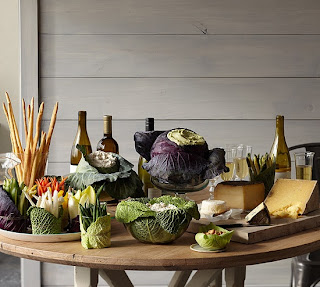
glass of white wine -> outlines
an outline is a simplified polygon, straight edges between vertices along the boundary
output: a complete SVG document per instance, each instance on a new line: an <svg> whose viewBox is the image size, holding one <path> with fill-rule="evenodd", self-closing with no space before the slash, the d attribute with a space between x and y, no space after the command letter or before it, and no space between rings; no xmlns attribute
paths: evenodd
<svg viewBox="0 0 320 287"><path fill-rule="evenodd" d="M303 152L301 153L296 153L294 154L295 158L296 174L296 179L309 180L313 179L312 178L312 171L314 154L316 153L312 152Z"/></svg>
<svg viewBox="0 0 320 287"><path fill-rule="evenodd" d="M237 151L235 147L231 147L233 148L227 148L225 152L225 159L226 163L225 165L229 168L229 172L223 172L221 175L222 180L227 181L229 181L234 179L234 168L235 166L234 159L236 156L236 151Z"/></svg>
<svg viewBox="0 0 320 287"><path fill-rule="evenodd" d="M236 175L235 180L240 181L241 181L246 177L249 175L249 171L246 159L246 157L248 154L252 154L252 146L245 146L242 144L241 144L237 146L236 151L236 155L234 159L235 173Z"/></svg>

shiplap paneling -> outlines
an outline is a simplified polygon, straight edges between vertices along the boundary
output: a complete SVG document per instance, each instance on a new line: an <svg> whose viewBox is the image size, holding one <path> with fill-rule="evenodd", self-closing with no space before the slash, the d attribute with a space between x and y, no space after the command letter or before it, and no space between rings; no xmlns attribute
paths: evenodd
<svg viewBox="0 0 320 287"><path fill-rule="evenodd" d="M161 119L274 119L277 114L283 114L286 119L320 119L320 78L314 78L243 78L189 78L185 79L141 78L87 78L83 79L75 78L43 78L41 89L42 100L45 104L44 119L50 119L55 101L60 101L58 120L69 120L75 118L79 110L87 110L87 119L101 120L103 114L112 114L114 119L143 119L150 116ZM76 95L76 99L72 95Z"/></svg>
<svg viewBox="0 0 320 287"><path fill-rule="evenodd" d="M60 0L40 0L41 10L40 19L42 22L41 33L52 34L200 34L204 33L215 34L320 34L319 22L320 6L318 0L267 0L224 0L220 1L204 0L160 0L140 0L136 1L126 0L110 0L106 1L96 0L74 0L70 1Z"/></svg>
<svg viewBox="0 0 320 287"><path fill-rule="evenodd" d="M223 0L133 0L40 0L40 41L41 99L46 101L45 129L55 100L60 102L60 109L51 147L49 169L56 174L68 174L70 150L76 131L77 110L88 110L88 132L93 148L102 134L102 115L109 113L114 116L114 136L120 144L120 153L136 165L138 156L134 149L133 133L144 128L143 118L152 116L156 117L156 129L167 129L180 126L191 128L204 136L211 147L240 142L253 145L254 154L269 151L274 136L275 114L284 114L286 118L285 127L288 145L320 140L317 132L319 125L319 85L320 7L320 1L314 0ZM246 286L288 286L290 274L290 260L248 267ZM143 286L156 286L152 273L143 273ZM46 285L55 285L53 277ZM50 269L43 269L46 276Z"/></svg>
<svg viewBox="0 0 320 287"><path fill-rule="evenodd" d="M179 127L187 127L195 131L204 136L208 143L209 148L220 147L225 147L226 144L232 144L239 143L248 144L253 146L253 153L258 153L263 154L269 151L273 141L274 136L275 124L275 120L170 120L155 120L155 129L162 130ZM51 148L49 158L49 173L60 174L58 169L61 169L61 174L65 174L69 165L70 151L77 128L77 121L57 121L51 144L55 148ZM114 137L119 143L120 154L135 165L136 170L138 155L135 150L134 145L133 136L136 131L143 130L144 126L144 121L140 120L113 120ZM320 120L305 121L295 120L287 120L285 124L287 144L290 146L305 142L317 141L320 137L316 131L320 125ZM96 144L102 135L102 121L87 121L87 128L93 149L95 149ZM45 121L44 129L48 129L49 121ZM55 163L61 163L58 165L52 165Z"/></svg>
<svg viewBox="0 0 320 287"><path fill-rule="evenodd" d="M320 73L320 54L313 51L320 51L320 35L205 35L41 35L41 77L182 77L318 77Z"/></svg>

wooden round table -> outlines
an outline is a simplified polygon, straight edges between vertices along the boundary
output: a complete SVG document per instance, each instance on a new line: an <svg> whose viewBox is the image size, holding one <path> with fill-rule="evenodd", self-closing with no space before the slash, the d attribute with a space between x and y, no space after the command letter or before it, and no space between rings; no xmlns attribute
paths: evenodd
<svg viewBox="0 0 320 287"><path fill-rule="evenodd" d="M180 270L173 279L169 286L182 286L183 278L188 278L192 270L199 270L199 283L204 277L212 281L222 268L230 271L229 281L241 281L239 286L243 286L246 265L263 263L292 257L320 249L320 227L284 237L248 245L232 242L228 245L225 252L217 253L202 253L191 250L190 245L195 243L194 234L186 232L183 236L172 243L167 245L156 245L140 243L128 234L123 225L112 219L111 247L103 249L93 249L87 250L81 247L80 241L53 243L40 243L19 241L0 236L0 251L14 256L41 261L76 266L80 266L76 271L75 286L95 286L92 282L97 275L98 269L104 279L112 281L112 277L121 278L121 281L115 280L112 286L131 286L129 280L126 284L126 277L124 270ZM204 286L192 281L188 286ZM91 285L87 285L84 278L90 278ZM117 281L122 284L117 285Z"/></svg>

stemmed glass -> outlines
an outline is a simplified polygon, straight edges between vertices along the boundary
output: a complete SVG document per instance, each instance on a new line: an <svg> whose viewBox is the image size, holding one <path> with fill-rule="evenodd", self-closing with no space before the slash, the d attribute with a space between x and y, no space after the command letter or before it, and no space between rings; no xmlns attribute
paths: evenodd
<svg viewBox="0 0 320 287"><path fill-rule="evenodd" d="M220 175L217 176L212 179L209 179L209 191L210 195L208 200L214 200L214 190L218 183L218 181L220 177Z"/></svg>
<svg viewBox="0 0 320 287"><path fill-rule="evenodd" d="M236 156L236 148L234 147L230 147L232 148L227 148L225 152L225 157L226 163L225 165L229 168L229 172L223 172L221 175L222 180L227 181L233 180L234 176L234 169L235 165L234 163L234 159Z"/></svg>
<svg viewBox="0 0 320 287"><path fill-rule="evenodd" d="M247 175L248 177L249 171L248 166L246 161L246 157L248 154L252 154L252 146L245 146L241 144L237 146L236 151L236 155L234 159L235 171L236 175L235 180L240 181L242 181Z"/></svg>

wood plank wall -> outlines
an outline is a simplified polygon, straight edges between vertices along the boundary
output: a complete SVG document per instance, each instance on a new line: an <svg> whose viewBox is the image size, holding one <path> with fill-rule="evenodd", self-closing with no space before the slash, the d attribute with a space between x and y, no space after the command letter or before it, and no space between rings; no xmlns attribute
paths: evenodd
<svg viewBox="0 0 320 287"><path fill-rule="evenodd" d="M120 154L136 165L138 156L134 150L133 135L135 131L144 129L144 117L156 117L156 129L167 129L177 127L188 127L202 134L212 148L232 143L252 144L254 153L263 153L269 150L273 141L276 114L285 115L285 130L288 146L306 142L320 141L319 131L320 117L320 52L320 2L316 0L241 0L136 0L40 0L40 99L46 102L45 127L49 125L50 113L55 101L60 101L60 108L50 154L49 171L56 174L68 173L70 150L77 127L77 110L88 110L88 132L94 149L102 134L102 118L104 114L113 114L114 136L120 144Z"/></svg>
<svg viewBox="0 0 320 287"><path fill-rule="evenodd" d="M144 129L144 117L156 117L155 129L167 129L177 127L188 127L203 135L211 148L233 143L252 144L254 153L263 153L270 150L274 135L276 114L285 115L285 132L288 145L319 141L320 121L320 0L151 0L39 0L40 80L40 101L45 101L45 129L49 124L51 109L57 100L61 103L50 153L49 174L66 174L69 170L70 149L77 129L77 110L88 110L88 132L93 148L102 135L102 118L104 114L112 114L114 135L120 146L120 154L136 165L138 156L134 150L133 135L135 131ZM257 287L263 281L265 286L289 286L290 261L248 267L247 283ZM43 264L44 286L72 285L72 270L57 266L55 270L61 269L64 274L63 281L50 278L53 265ZM157 281L161 286L168 284L170 275L159 272L136 282L139 286Z"/></svg>

